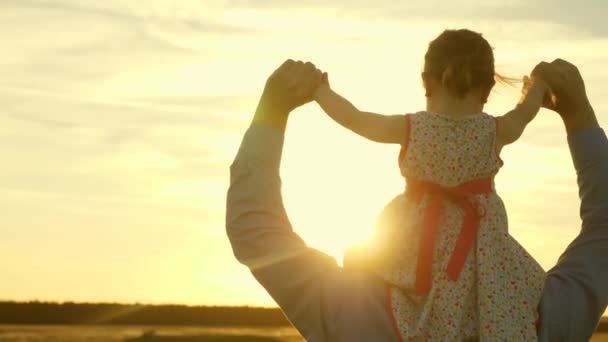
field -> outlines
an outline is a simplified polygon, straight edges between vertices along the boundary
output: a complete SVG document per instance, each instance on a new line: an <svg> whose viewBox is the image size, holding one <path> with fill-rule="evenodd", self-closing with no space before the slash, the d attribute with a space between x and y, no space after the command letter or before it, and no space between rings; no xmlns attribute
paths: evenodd
<svg viewBox="0 0 608 342"><path fill-rule="evenodd" d="M214 327L210 328L163 326L67 326L33 325L0 325L0 341L5 342L103 342L124 342L130 340L137 341L162 342L197 342L216 341L229 342L233 341L264 342L276 341L297 342L304 341L295 329L287 327L281 328ZM147 333L146 337L141 337Z"/></svg>
<svg viewBox="0 0 608 342"><path fill-rule="evenodd" d="M0 325L0 341L5 342L121 342L129 341L170 342L266 342L274 341L299 342L304 341L294 328L261 328L231 327L207 328L189 327L153 326L56 326L34 325ZM591 342L608 342L608 333L595 334Z"/></svg>

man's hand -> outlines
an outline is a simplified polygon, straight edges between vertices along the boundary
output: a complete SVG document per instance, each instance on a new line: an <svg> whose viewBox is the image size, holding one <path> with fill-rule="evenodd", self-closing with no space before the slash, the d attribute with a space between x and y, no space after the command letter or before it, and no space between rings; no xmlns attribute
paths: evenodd
<svg viewBox="0 0 608 342"><path fill-rule="evenodd" d="M542 62L537 65L532 72L531 76L545 81L551 89L551 97L542 105L546 108L556 111L562 118L566 127L568 135L581 128L599 127L597 119L587 96L584 82L580 73L576 66L562 59L557 59L550 63Z"/></svg>
<svg viewBox="0 0 608 342"><path fill-rule="evenodd" d="M253 121L254 124L260 124L272 126L283 130L285 129L289 113L294 109L306 103L312 101L314 92L321 83L323 79L323 73L319 70L310 62L305 63L300 61L294 61L290 59L284 62L268 79L258 105Z"/></svg>

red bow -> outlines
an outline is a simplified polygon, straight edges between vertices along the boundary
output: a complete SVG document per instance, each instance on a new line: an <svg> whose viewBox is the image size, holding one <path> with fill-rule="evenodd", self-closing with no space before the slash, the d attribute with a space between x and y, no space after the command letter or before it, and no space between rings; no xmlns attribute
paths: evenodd
<svg viewBox="0 0 608 342"><path fill-rule="evenodd" d="M418 295L426 295L430 290L434 248L437 240L439 222L443 208L443 200L447 198L464 210L465 214L461 227L461 231L449 261L446 271L450 280L457 280L464 266L468 254L474 243L480 219L484 215L483 208L474 195L493 192L491 178L485 178L461 184L455 187L446 187L430 182L407 179L407 193L418 204L426 193L431 197L423 219L416 272L415 290Z"/></svg>

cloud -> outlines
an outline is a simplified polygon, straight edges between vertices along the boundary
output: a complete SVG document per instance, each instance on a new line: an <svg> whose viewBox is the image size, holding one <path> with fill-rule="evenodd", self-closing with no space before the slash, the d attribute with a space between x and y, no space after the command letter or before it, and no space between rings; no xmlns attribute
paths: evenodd
<svg viewBox="0 0 608 342"><path fill-rule="evenodd" d="M608 35L608 27L604 22L604 15L608 10L608 3L602 0L583 0L575 2L565 0L515 1L506 2L501 0L487 1L482 2L470 0L448 2L440 0L430 0L422 2L410 2L378 1L371 3L367 1L352 1L340 0L336 1L306 0L294 2L288 2L277 0L234 0L222 2L229 8L246 8L264 11L268 9L290 11L297 9L315 9L320 11L335 12L348 16L385 19L407 22L413 20L417 22L454 23L459 22L468 27L474 27L484 22L492 22L495 26L496 22L528 24L532 22L547 23L564 26L577 33L601 37ZM526 38L522 35L516 38Z"/></svg>
<svg viewBox="0 0 608 342"><path fill-rule="evenodd" d="M208 33L233 34L248 33L252 30L236 25L230 25L208 19L203 16L204 11L195 11L203 9L186 3L180 7L165 1L165 7L151 6L135 6L131 3L122 1L88 2L84 5L82 1L66 0L59 1L41 0L6 0L1 3L0 7L10 8L12 10L26 9L43 11L47 14L54 11L70 13L76 15L96 16L111 20L131 23L166 24L173 22L177 22L195 31ZM157 3L162 5L162 1Z"/></svg>
<svg viewBox="0 0 608 342"><path fill-rule="evenodd" d="M75 1L8 0L0 2L0 36L6 46L15 47L3 51L3 84L8 81L15 86L30 86L35 83L37 88L59 91L76 89L86 91L93 81L101 81L119 73L132 72L154 66L157 70L202 59L201 54L213 54L207 40L233 35L243 36L253 33L252 29L215 20L213 15L202 11L194 15L176 15L170 11L156 10L150 6L140 10L128 2L112 1L97 3L86 3ZM44 26L44 32L39 31Z"/></svg>
<svg viewBox="0 0 608 342"><path fill-rule="evenodd" d="M76 124L72 122L65 121L52 119L33 115L28 113L18 114L12 113L8 113L7 116L14 119L26 121L33 123L39 124L47 127L51 129L72 128L76 126Z"/></svg>
<svg viewBox="0 0 608 342"><path fill-rule="evenodd" d="M187 127L198 127L199 133L210 127L221 132L233 133L242 130L248 118L238 119L225 113L233 110L241 102L254 102L253 98L239 96L205 97L186 96L179 98L149 98L141 100L99 99L79 96L75 94L60 94L49 91L24 88L8 87L4 88L0 87L1 98L0 103L6 116L14 120L26 121L55 129L70 129L78 127L118 128L123 135L126 129L136 131L141 128L180 125Z"/></svg>
<svg viewBox="0 0 608 342"><path fill-rule="evenodd" d="M568 27L576 31L581 31L594 36L605 37L608 35L608 28L605 24L605 14L608 10L608 3L601 0L583 0L575 2L563 0L544 0L540 1L532 1L522 2L520 6L514 7L496 8L492 11L486 13L495 18L500 18L509 21L528 20L546 22L550 22Z"/></svg>
<svg viewBox="0 0 608 342"><path fill-rule="evenodd" d="M200 207L200 203L209 203L208 195L222 196L215 187L209 194L204 189L212 184L225 181L230 160L239 142L238 137L244 129L243 124L237 125L228 118L191 111L169 111L164 107L153 104L126 105L118 103L106 103L68 97L42 96L33 97L26 94L1 93L5 116L0 116L0 152L2 156L3 174L0 184L1 188L48 195L90 198L138 201L141 197L151 197L157 200L168 194L163 202L175 202L183 205Z"/></svg>
<svg viewBox="0 0 608 342"><path fill-rule="evenodd" d="M9 7L12 9L31 9L47 11L57 11L72 12L78 14L94 15L101 16L113 19L127 20L131 20L132 16L123 11L112 9L112 7L103 7L104 3L99 3L93 6L83 6L82 2L70 1L64 1L60 2L56 1L32 0L6 0L2 2L2 7Z"/></svg>

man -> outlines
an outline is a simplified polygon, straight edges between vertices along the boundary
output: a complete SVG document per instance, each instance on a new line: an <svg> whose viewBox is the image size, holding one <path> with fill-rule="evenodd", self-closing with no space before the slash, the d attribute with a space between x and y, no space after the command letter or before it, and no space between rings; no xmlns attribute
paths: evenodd
<svg viewBox="0 0 608 342"><path fill-rule="evenodd" d="M339 268L332 258L307 246L292 229L282 202L279 172L284 135L289 113L294 109L310 101L314 90L322 81L323 75L313 64L288 60L269 77L250 127L246 133L231 169L231 185L228 192L226 222L228 235L237 259L250 268L254 276L268 291L300 333L309 341L399 341L386 306L386 285L378 278L368 273ZM532 76L541 78L549 84L555 96L545 105L562 116L577 174L581 200L582 231L565 251L554 268L548 272L542 299L539 304L540 320L538 335L540 341L587 341L593 333L608 301L608 140L600 127L587 97L583 80L575 66L563 60L557 60L551 63L542 62L534 69Z"/></svg>

